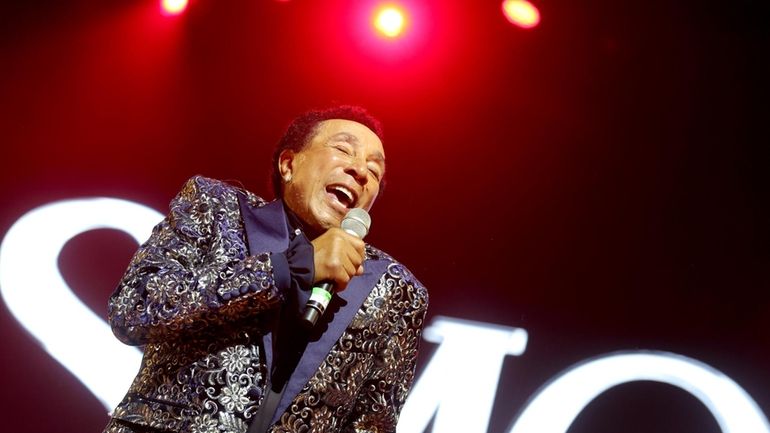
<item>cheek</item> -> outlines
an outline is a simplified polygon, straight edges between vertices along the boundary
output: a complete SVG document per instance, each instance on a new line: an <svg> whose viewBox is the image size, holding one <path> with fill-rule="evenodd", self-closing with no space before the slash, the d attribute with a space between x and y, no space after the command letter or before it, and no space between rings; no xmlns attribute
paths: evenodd
<svg viewBox="0 0 770 433"><path fill-rule="evenodd" d="M294 204L304 207L308 205L308 201L313 195L313 184L311 180L301 175L299 175L294 177L290 183L287 186L285 195L290 196L293 200Z"/></svg>
<svg viewBox="0 0 770 433"><path fill-rule="evenodd" d="M367 195L367 203L363 203L363 207L367 210L371 209L376 200L379 190L379 188L370 188L372 189L367 189L366 193Z"/></svg>

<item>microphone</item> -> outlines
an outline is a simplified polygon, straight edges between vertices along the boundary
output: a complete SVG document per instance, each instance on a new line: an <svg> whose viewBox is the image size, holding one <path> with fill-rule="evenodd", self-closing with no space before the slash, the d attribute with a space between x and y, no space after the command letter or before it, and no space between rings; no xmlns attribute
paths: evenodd
<svg viewBox="0 0 770 433"><path fill-rule="evenodd" d="M307 303L303 318L304 325L311 327L315 325L319 317L323 314L331 299L334 291L332 282L324 281L312 288L311 295ZM359 208L354 208L349 211L341 222L341 229L347 233L361 239L365 237L369 230L371 223L371 219L366 210Z"/></svg>

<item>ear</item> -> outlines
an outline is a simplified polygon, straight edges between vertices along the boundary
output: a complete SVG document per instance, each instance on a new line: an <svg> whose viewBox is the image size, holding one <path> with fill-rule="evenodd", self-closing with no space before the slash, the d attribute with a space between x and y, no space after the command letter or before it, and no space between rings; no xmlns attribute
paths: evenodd
<svg viewBox="0 0 770 433"><path fill-rule="evenodd" d="M297 153L292 150L288 149L281 152L278 159L278 168L280 175L284 182L286 182L290 180L293 174L294 162Z"/></svg>

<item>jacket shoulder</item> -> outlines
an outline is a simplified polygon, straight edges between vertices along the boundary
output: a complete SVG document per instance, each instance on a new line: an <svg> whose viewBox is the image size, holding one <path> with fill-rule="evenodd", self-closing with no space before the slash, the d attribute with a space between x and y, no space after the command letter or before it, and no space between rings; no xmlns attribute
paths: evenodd
<svg viewBox="0 0 770 433"><path fill-rule="evenodd" d="M400 280L414 290L415 295L421 299L426 306L428 302L428 290L407 267L393 258L391 255L367 243L366 248L367 258L377 260L385 260L389 262L386 273L389 278Z"/></svg>
<svg viewBox="0 0 770 433"><path fill-rule="evenodd" d="M267 203L263 198L247 190L241 185L235 185L227 181L210 178L200 175L194 175L186 181L179 195L179 197L189 200L194 200L203 198L207 200L213 199L219 201L223 200L228 201L236 201L239 195L244 196L250 205L260 207Z"/></svg>

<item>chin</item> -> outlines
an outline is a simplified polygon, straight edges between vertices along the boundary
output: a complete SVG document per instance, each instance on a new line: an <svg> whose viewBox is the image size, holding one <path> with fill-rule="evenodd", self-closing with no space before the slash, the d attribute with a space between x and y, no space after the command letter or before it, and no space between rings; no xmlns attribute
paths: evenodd
<svg viewBox="0 0 770 433"><path fill-rule="evenodd" d="M343 218L335 218L331 217L333 218L326 218L320 221L318 225L319 226L324 230L327 230L331 228L340 227L341 222Z"/></svg>
<svg viewBox="0 0 770 433"><path fill-rule="evenodd" d="M339 228L342 220L345 215L340 213L335 209L325 203L321 203L320 206L311 207L309 210L309 221L305 222L314 229L319 232L325 231L331 228Z"/></svg>
<svg viewBox="0 0 770 433"><path fill-rule="evenodd" d="M311 215L313 220L305 222L316 231L325 231L331 228L335 227L339 227L341 222L341 218L338 219L336 216L327 214L323 213L325 214L320 215L316 214Z"/></svg>

